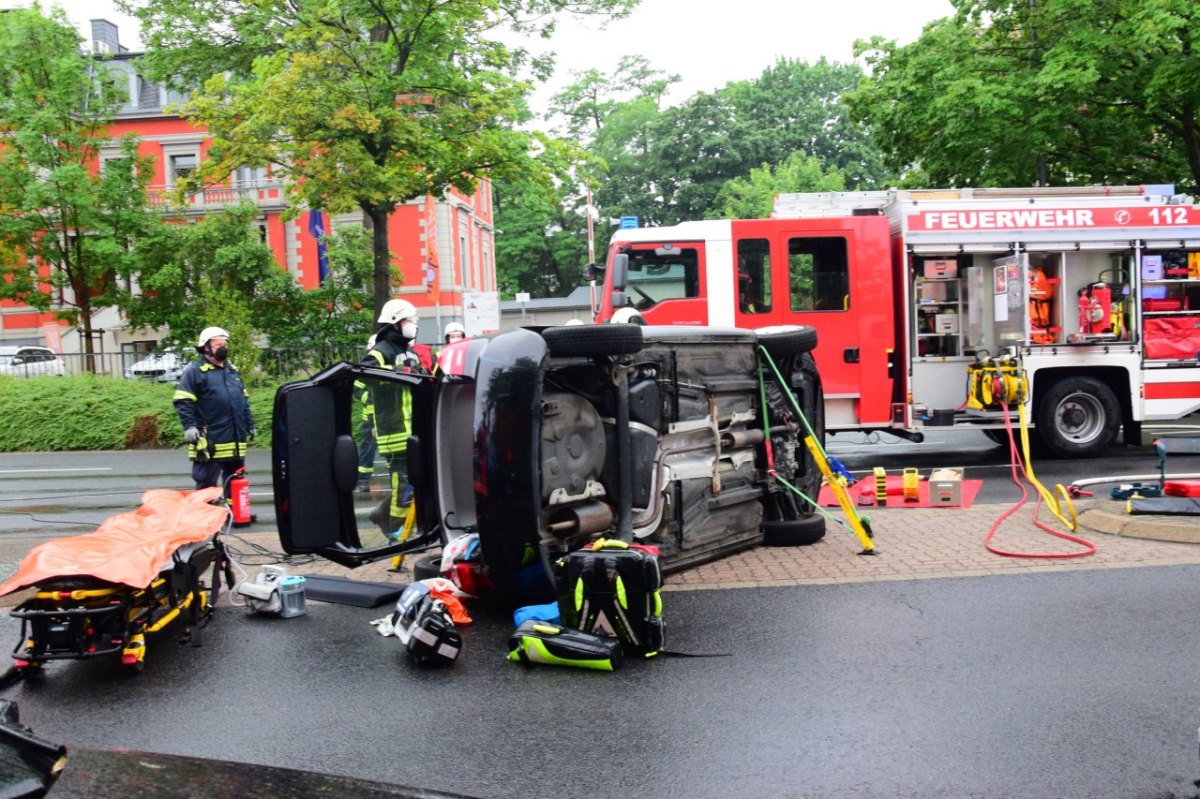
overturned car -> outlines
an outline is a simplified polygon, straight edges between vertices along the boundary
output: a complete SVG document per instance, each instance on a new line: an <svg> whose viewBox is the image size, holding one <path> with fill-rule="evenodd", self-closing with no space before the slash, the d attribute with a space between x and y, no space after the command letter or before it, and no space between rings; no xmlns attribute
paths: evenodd
<svg viewBox="0 0 1200 799"><path fill-rule="evenodd" d="M813 356L815 330L798 326L759 330L612 324L517 330L449 345L442 353L438 379L342 362L305 381L281 386L275 400L273 458L276 506L282 545L288 553L314 553L350 567L435 546L477 531L484 564L498 589L513 604L553 600L555 563L565 553L600 535L659 546L664 571L671 572L756 545L796 545L816 542L825 534L824 520L797 491L814 498L821 478L803 439L823 437L823 395ZM412 422L407 447L407 481L413 485L414 533L400 542L366 519L378 498L354 492L364 429L361 419L361 391L394 392L398 384L410 391Z"/></svg>

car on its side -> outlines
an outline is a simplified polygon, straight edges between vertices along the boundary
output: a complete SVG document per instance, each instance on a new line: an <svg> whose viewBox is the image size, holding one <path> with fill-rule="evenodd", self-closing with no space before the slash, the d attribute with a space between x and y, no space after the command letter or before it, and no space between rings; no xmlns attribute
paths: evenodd
<svg viewBox="0 0 1200 799"><path fill-rule="evenodd" d="M141 359L125 369L124 374L125 379L165 383L173 383L177 381L188 362L176 352L171 350L167 350L160 353L152 353Z"/></svg>
<svg viewBox="0 0 1200 799"><path fill-rule="evenodd" d="M825 520L784 482L815 498L821 476L804 440L823 438L823 393L811 351L817 345L815 329L800 326L757 331L707 327L643 327L633 323L521 329L451 344L442 349L437 378L346 363L334 365L306 381L287 384L276 393L272 438L275 499L282 547L289 553L312 553L351 567L476 533L491 580L511 604L546 602L555 598L555 562L598 536L657 546L667 574L759 544L785 546L815 543L825 534ZM367 499L356 493L364 388L378 415L387 402L411 408L406 480L415 487L415 533L404 543L391 542L378 527L380 492Z"/></svg>
<svg viewBox="0 0 1200 799"><path fill-rule="evenodd" d="M54 376L64 376L66 372L65 365L55 352L46 347L36 346L0 346L0 375L19 377Z"/></svg>

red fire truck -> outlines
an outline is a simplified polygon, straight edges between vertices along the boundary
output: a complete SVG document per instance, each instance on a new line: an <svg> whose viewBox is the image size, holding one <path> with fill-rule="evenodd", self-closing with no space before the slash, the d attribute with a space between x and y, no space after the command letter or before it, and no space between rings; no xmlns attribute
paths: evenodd
<svg viewBox="0 0 1200 799"><path fill-rule="evenodd" d="M826 427L830 432L880 430L920 441L925 427L975 429L1001 441L1006 414L1015 420L1017 404L1026 403L1032 431L1049 453L1062 457L1091 457L1111 445L1123 425L1126 443L1139 443L1141 422L1179 419L1200 409L1200 208L1170 186L930 190L794 194L778 196L773 219L690 221L672 227L620 229L610 244L597 320L606 322L617 309L632 306L649 325L701 325L758 328L783 324L812 325L820 335L815 355L825 388ZM998 362L1020 372L1020 388L1000 404Z"/></svg>

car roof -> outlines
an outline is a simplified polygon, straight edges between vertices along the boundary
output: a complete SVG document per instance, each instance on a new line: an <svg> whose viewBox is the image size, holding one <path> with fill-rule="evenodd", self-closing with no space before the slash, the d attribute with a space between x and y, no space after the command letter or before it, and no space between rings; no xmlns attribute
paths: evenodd
<svg viewBox="0 0 1200 799"><path fill-rule="evenodd" d="M13 355L23 351L27 351L48 352L53 353L53 351L46 347L34 345L21 345L19 346L7 345L5 346L0 346L0 355Z"/></svg>

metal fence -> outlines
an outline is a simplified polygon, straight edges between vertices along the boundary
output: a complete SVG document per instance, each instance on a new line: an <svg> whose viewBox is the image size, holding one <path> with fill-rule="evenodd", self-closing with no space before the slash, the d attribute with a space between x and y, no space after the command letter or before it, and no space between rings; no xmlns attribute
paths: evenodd
<svg viewBox="0 0 1200 799"><path fill-rule="evenodd" d="M360 346L341 347L275 348L260 350L257 364L250 367L239 366L243 373L273 380L301 379L312 375L329 365L343 360L356 362L364 356L365 350ZM94 374L124 379L133 365L147 356L139 353L96 353L90 356L84 353L62 353L57 356L62 361L65 374L70 375ZM175 382L175 376L171 374L137 376L129 375L132 379L157 380L163 382Z"/></svg>

